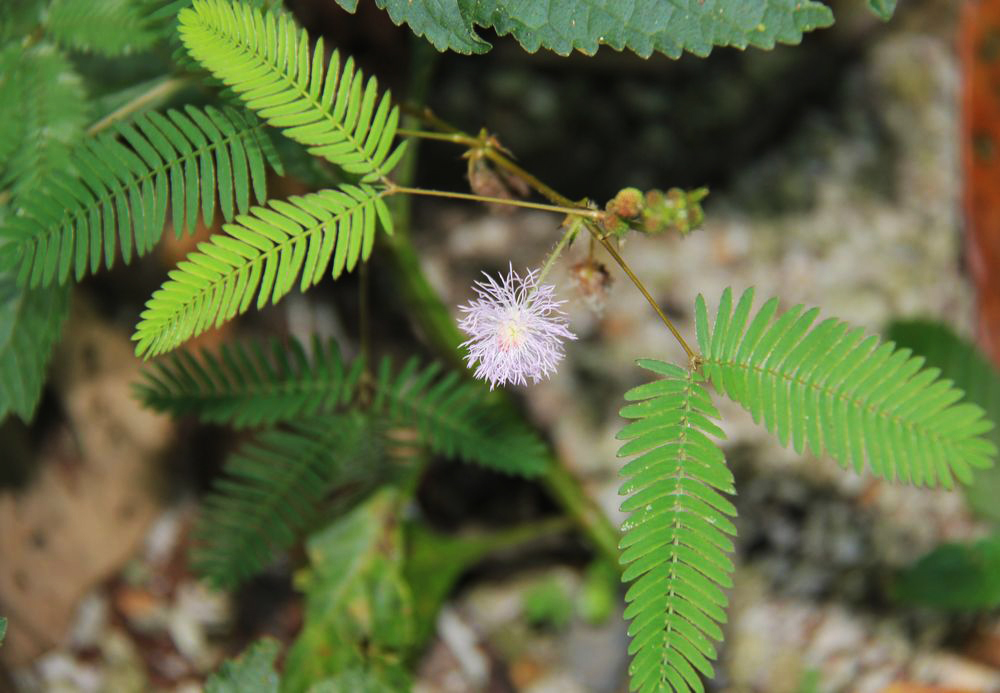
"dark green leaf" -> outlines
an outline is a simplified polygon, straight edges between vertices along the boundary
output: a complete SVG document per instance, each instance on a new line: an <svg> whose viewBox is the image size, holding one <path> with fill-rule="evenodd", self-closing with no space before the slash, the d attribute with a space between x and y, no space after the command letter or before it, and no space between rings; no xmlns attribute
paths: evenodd
<svg viewBox="0 0 1000 693"><path fill-rule="evenodd" d="M395 490L385 489L310 538L306 545L311 567L298 581L298 586L306 593L305 622L298 638L289 651L286 661L284 687L290 691L308 690L310 684L346 674L352 670L363 669L392 684L394 690L408 690L406 674L398 663L413 641L413 618L409 591L401 575L402 542L399 518L400 502Z"/></svg>
<svg viewBox="0 0 1000 693"><path fill-rule="evenodd" d="M52 287L40 289L19 288L11 276L0 274L0 421L10 412L27 421L33 417L44 384L46 370L53 348L60 336L62 325L69 309L69 287Z"/></svg>
<svg viewBox="0 0 1000 693"><path fill-rule="evenodd" d="M897 0L868 0L869 5L873 12L879 16L882 20L887 21L892 17L895 11L897 3Z"/></svg>
<svg viewBox="0 0 1000 693"><path fill-rule="evenodd" d="M969 544L943 544L921 558L913 565L898 576L894 586L894 594L898 600L913 604L960 611L989 609L1000 605L1000 535Z"/></svg>
<svg viewBox="0 0 1000 693"><path fill-rule="evenodd" d="M205 693L279 693L279 677L273 665L280 649L280 642L271 638L263 638L250 646L237 658L223 663L217 673L213 674L205 683Z"/></svg>
<svg viewBox="0 0 1000 693"><path fill-rule="evenodd" d="M473 27L473 6L466 0L375 0L378 7L387 10L392 21L398 25L405 23L418 36L424 37L440 51L451 50L464 54L483 53L488 51L491 46L477 35ZM341 7L352 13L356 10L357 0L336 0Z"/></svg>
<svg viewBox="0 0 1000 693"><path fill-rule="evenodd" d="M776 43L799 43L804 32L831 25L834 18L829 8L813 0L642 0L626 3L619 0L551 0L544 2L526 2L522 0L375 0L397 22L407 22L417 35L424 35L440 50L447 48L461 52L482 52L486 44L474 34L474 25L491 28L501 35L512 34L529 53L544 47L564 56L575 50L594 55L603 44L618 50L628 49L647 58L655 51L677 59L685 50L701 56L708 55L714 46L773 48ZM343 7L353 11L357 0L337 0Z"/></svg>
<svg viewBox="0 0 1000 693"><path fill-rule="evenodd" d="M279 550L288 548L297 540L301 532L313 529L323 516L324 503L331 492L346 485L351 485L350 499L370 488L372 478L379 478L383 458L381 438L365 417L356 412L300 420L286 429L267 429L243 445L227 462L224 474L207 500L196 533L199 542L193 557L196 570L216 585L226 587L238 584L268 564Z"/></svg>

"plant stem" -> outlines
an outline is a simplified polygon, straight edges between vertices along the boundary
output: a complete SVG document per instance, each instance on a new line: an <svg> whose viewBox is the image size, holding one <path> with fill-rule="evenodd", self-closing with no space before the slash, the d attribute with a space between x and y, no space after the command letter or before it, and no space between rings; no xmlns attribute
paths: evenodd
<svg viewBox="0 0 1000 693"><path fill-rule="evenodd" d="M186 77L174 77L166 80L149 89L96 122L87 130L86 135L92 136L106 129L112 125L126 118L135 112L151 104L164 101L188 84L190 80Z"/></svg>
<svg viewBox="0 0 1000 693"><path fill-rule="evenodd" d="M479 140L460 133L441 133L403 128L399 128L396 132L398 136L443 141L475 147L479 145Z"/></svg>
<svg viewBox="0 0 1000 693"><path fill-rule="evenodd" d="M558 205L580 209L590 209L584 201L574 201L558 192L524 169L502 153L493 148L487 148L485 152L486 158L515 176L521 179L545 198ZM601 213L597 213L593 218L598 218Z"/></svg>
<svg viewBox="0 0 1000 693"><path fill-rule="evenodd" d="M387 187L384 195L389 196L399 194L405 194L465 200L506 205L523 208L559 213L569 215L588 217L594 219L601 217L603 213L585 208L560 206L503 198L478 195L474 194L401 186L391 182Z"/></svg>
<svg viewBox="0 0 1000 693"><path fill-rule="evenodd" d="M537 278L536 283L540 286L549 273L562 252L577 235L581 220L575 219L563 234L559 241L548 256Z"/></svg>
<svg viewBox="0 0 1000 693"><path fill-rule="evenodd" d="M595 225L584 222L593 237L602 245L649 303L660 318L673 335L685 352L692 365L697 359L696 353L690 348L673 323L660 307L652 296L611 242L607 239Z"/></svg>

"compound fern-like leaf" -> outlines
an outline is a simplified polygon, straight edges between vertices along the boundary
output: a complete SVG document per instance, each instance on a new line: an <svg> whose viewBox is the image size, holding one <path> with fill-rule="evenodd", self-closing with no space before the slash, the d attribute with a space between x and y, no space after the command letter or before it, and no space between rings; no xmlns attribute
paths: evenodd
<svg viewBox="0 0 1000 693"><path fill-rule="evenodd" d="M735 507L722 494L734 494L733 477L718 446L709 436L725 437L713 420L719 416L697 374L660 361L640 360L639 365L663 377L625 393L625 400L636 402L623 408L620 415L631 420L617 435L624 442L618 455L633 458L620 471L626 479L618 493L629 496L620 509L630 514L621 528L625 531L621 544L624 582L634 581L627 592L625 617L630 620L630 690L646 693L666 691L703 693L701 676L712 677L716 650L710 641L723 639L720 624L726 622L727 597L721 589L731 587L733 565L727 555L733 548L730 538L737 531L729 518L736 515Z"/></svg>
<svg viewBox="0 0 1000 693"><path fill-rule="evenodd" d="M147 27L139 8L132 0L54 0L50 6L45 24L48 34L61 45L74 50L97 53L108 56L115 56L148 48L156 41L157 35Z"/></svg>
<svg viewBox="0 0 1000 693"><path fill-rule="evenodd" d="M972 469L990 467L997 448L981 436L992 428L979 406L958 402L963 394L948 380L940 380L938 368L921 369L925 359L911 356L910 349L898 349L830 317L812 327L819 309L804 310L801 304L777 316L777 299L768 300L748 324L754 292L748 289L734 306L729 288L722 295L714 326L710 329L704 298L698 297L695 317L704 370L716 388L744 407L786 446L790 441L799 453L807 446L817 456L825 450L843 466L852 465L859 473L867 462L875 476L918 484L952 487L954 477L967 484L972 478Z"/></svg>
<svg viewBox="0 0 1000 693"><path fill-rule="evenodd" d="M75 145L82 135L88 115L88 104L82 81L67 58L53 44L42 42L29 47L17 42L6 45L0 52L0 115L3 119L0 137L0 185L16 198L27 191L37 189L39 183L52 173L66 167L69 148ZM15 198L14 210L18 202Z"/></svg>
<svg viewBox="0 0 1000 693"><path fill-rule="evenodd" d="M271 12L264 13L245 5L224 0L194 0L191 8L183 10L179 16L179 31L188 53L237 93L247 105L273 126L282 128L286 136L307 146L311 153L323 157L348 172L361 175L363 183L386 177L402 155L403 145L393 148L398 119L398 107L392 107L388 92L379 99L376 79L372 78L366 82L349 57L341 68L339 52L334 51L327 66L322 37L311 50L308 34L296 26L290 16Z"/></svg>
<svg viewBox="0 0 1000 693"><path fill-rule="evenodd" d="M247 311L256 295L258 308L277 301L291 290L301 274L300 288L304 290L318 282L331 264L334 279L369 257L373 246L377 217L387 232L391 233L391 219L380 192L368 186L342 185L339 189L292 197L285 201L271 201L268 207L253 207L250 214L237 216L235 223L223 225L224 233L216 234L203 243L170 273L170 278L149 300L133 339L137 342L136 353L149 357L175 348L187 339Z"/></svg>
<svg viewBox="0 0 1000 693"><path fill-rule="evenodd" d="M219 587L233 586L250 577L271 561L277 551L293 544L300 532L310 527L320 518L323 501L334 489L355 477L375 475L381 456L379 434L373 435L368 419L356 413L303 420L286 429L269 429L246 444L227 461L223 477L205 502L203 515L196 531L198 545L192 556L196 571Z"/></svg>
<svg viewBox="0 0 1000 693"><path fill-rule="evenodd" d="M505 473L532 476L542 473L548 463L543 442L536 435L495 402L490 402L488 393L481 384L461 380L454 371L441 375L441 367L436 364L420 369L418 359L410 359L397 374L393 374L388 360L382 360L376 381L373 411L383 413L391 421L416 429L423 444L438 454L480 464Z"/></svg>
<svg viewBox="0 0 1000 693"><path fill-rule="evenodd" d="M194 415L207 422L248 426L287 422L341 412L358 401L362 363L359 358L346 367L334 342L313 339L310 356L294 338L284 343L272 342L269 357L260 343L224 346L218 354L203 350L199 358L183 350L164 363L156 363L144 370L144 380L136 389L145 405L176 416ZM438 365L423 367L413 358L397 374L385 358L372 384L374 397L369 410L389 426L412 429L417 433L415 442L442 456L476 463L507 473L529 476L541 473L548 463L544 444L537 435L508 412L480 383L461 380L455 372L444 373Z"/></svg>
<svg viewBox="0 0 1000 693"><path fill-rule="evenodd" d="M188 108L183 112L171 110L164 115L154 112L139 116L133 123L117 125L116 134L97 137L74 149L68 165L76 171L57 170L21 200L21 214L8 223L3 232L12 241L6 250L14 256L19 272L19 281L35 286L66 282L72 270L76 280L104 265L111 268L119 247L125 263L150 251L162 235L169 209L176 234L196 226L199 208L206 225L213 223L217 195L224 218L231 219L237 210L247 212L252 187L259 202L266 198L266 163L280 171L281 166L259 120L238 111Z"/></svg>
<svg viewBox="0 0 1000 693"><path fill-rule="evenodd" d="M886 336L901 347L912 349L914 353L927 359L925 365L941 369L942 376L954 380L954 385L965 393L966 400L982 407L987 417L994 421L1000 420L1000 374L974 344L964 340L943 324L919 320L909 320L891 323ZM1000 505L997 500L1000 489L1000 466L974 472L974 481L963 489L970 508L984 519L1000 523ZM1000 445L1000 429L994 428L985 435L996 445Z"/></svg>
<svg viewBox="0 0 1000 693"><path fill-rule="evenodd" d="M32 290L16 286L12 277L0 273L0 421L9 413L17 414L24 421L30 420L38 403L52 349L59 337L63 321L69 309L69 291L61 286Z"/></svg>
<svg viewBox="0 0 1000 693"><path fill-rule="evenodd" d="M273 340L268 350L258 342L244 344L224 344L218 355L203 349L199 359L186 350L176 353L166 362L158 361L144 371L144 381L137 386L137 393L145 406L177 416L194 415L205 422L243 427L277 423L334 411L348 404L354 397L363 362L359 359L348 368L344 365L336 341L313 338L309 354L296 339L289 339L286 345Z"/></svg>

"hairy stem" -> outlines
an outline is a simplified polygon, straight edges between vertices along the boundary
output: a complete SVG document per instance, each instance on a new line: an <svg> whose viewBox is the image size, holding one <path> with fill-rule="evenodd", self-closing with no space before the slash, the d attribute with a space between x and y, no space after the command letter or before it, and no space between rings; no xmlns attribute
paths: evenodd
<svg viewBox="0 0 1000 693"><path fill-rule="evenodd" d="M480 143L476 139L460 133L441 133L429 131L416 130L404 128L398 128L396 132L398 136L449 142L474 147Z"/></svg>
<svg viewBox="0 0 1000 693"><path fill-rule="evenodd" d="M577 236L581 219L574 219L562 236L557 244L549 254L537 278L537 285L541 285L551 270L557 260L568 245Z"/></svg>
<svg viewBox="0 0 1000 693"><path fill-rule="evenodd" d="M190 80L188 77L174 77L161 82L142 93L112 112L103 117L88 128L86 135L93 136L145 107L158 103L164 102L188 84Z"/></svg>
<svg viewBox="0 0 1000 693"><path fill-rule="evenodd" d="M386 196L405 194L463 200L505 205L523 208L552 212L595 219L600 218L603 213L588 208L559 206L518 200L449 191L435 190L403 186L391 182L385 191Z"/></svg>
<svg viewBox="0 0 1000 693"><path fill-rule="evenodd" d="M584 222L591 234L604 248L626 274L658 315L662 321L670 331L683 349L688 357L690 364L694 366L697 358L696 354L689 346L677 329L627 263L614 246L594 224Z"/></svg>

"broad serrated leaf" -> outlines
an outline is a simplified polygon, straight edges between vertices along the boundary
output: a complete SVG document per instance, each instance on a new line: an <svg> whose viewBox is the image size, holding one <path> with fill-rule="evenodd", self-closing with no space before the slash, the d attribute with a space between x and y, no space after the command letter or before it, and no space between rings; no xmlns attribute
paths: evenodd
<svg viewBox="0 0 1000 693"><path fill-rule="evenodd" d="M280 643L272 638L263 638L250 646L237 658L224 662L218 671L205 681L205 693L278 693L280 679L274 668L274 662L280 651Z"/></svg>
<svg viewBox="0 0 1000 693"><path fill-rule="evenodd" d="M501 35L512 34L526 51L533 52L543 47L565 56L574 50L593 55L604 44L616 50L630 50L645 58L655 51L677 59L685 50L703 57L716 46L773 48L776 43L798 43L805 32L831 25L834 18L828 6L812 0L602 0L377 0L378 6L386 8L395 22L406 21L419 35L425 35L440 51L443 46L461 52L481 52L473 41L475 25L491 28ZM338 0L344 8L353 9L357 0Z"/></svg>
<svg viewBox="0 0 1000 693"><path fill-rule="evenodd" d="M387 11L392 21L398 25L405 23L416 36L424 37L439 51L451 50L465 54L477 54L487 52L491 46L477 35L474 29L472 19L474 15L471 4L466 0L375 0L377 6ZM346 10L353 13L357 6L357 0L337 0L338 4Z"/></svg>

